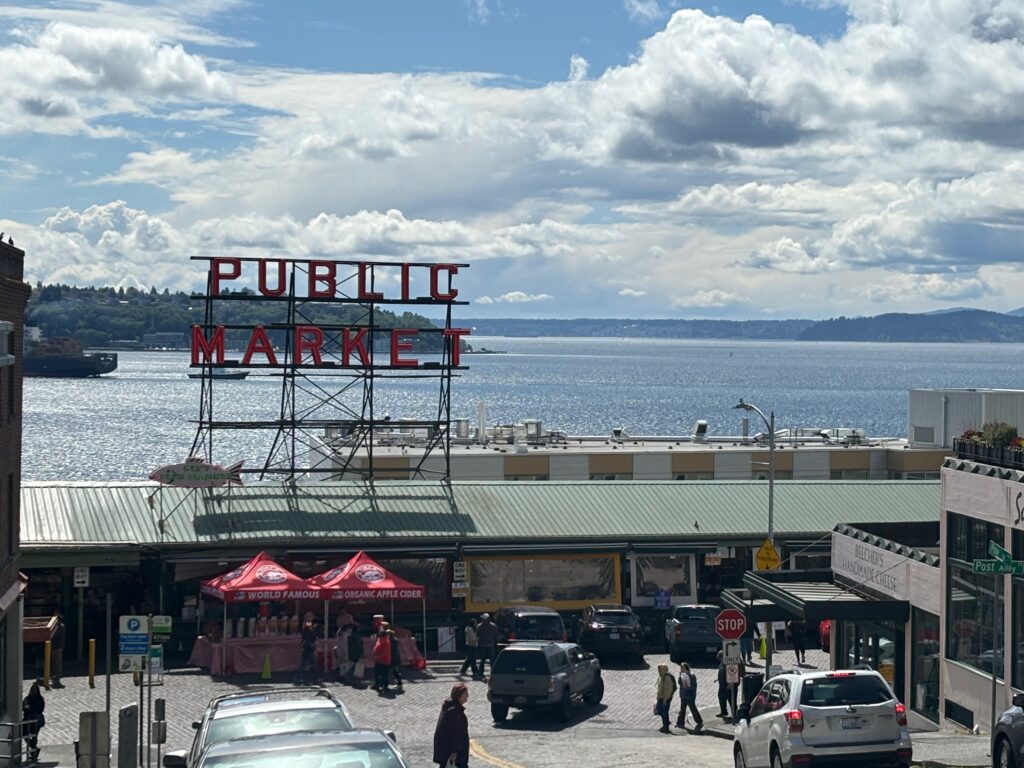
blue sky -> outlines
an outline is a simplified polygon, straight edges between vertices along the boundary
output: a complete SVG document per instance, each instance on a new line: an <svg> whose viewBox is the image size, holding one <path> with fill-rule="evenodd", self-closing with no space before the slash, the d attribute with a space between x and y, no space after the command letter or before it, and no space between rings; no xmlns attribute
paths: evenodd
<svg viewBox="0 0 1024 768"><path fill-rule="evenodd" d="M187 0L173 4L79 0L0 5L0 69L9 74L0 93L0 227L26 249L31 280L194 288L203 280L188 257L202 252L465 261L473 265L461 278L466 316L815 317L974 306L1002 310L1024 305L1019 232L1024 208L1024 11L1016 0L806 0L707 3L624 0L270 3L241 0Z"/></svg>

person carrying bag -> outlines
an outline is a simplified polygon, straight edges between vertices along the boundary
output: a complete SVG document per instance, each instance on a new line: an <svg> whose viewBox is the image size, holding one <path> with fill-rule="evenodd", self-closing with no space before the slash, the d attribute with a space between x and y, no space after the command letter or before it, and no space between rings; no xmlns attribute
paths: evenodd
<svg viewBox="0 0 1024 768"><path fill-rule="evenodd" d="M452 688L450 697L443 703L435 730L433 745L433 762L437 765L446 768L468 768L470 740L468 729L468 721L464 708L469 696L466 684L458 683Z"/></svg>
<svg viewBox="0 0 1024 768"><path fill-rule="evenodd" d="M669 672L667 664L658 664L658 671L659 675L656 690L656 700L653 712L662 718L662 726L659 732L666 733L671 733L669 715L670 705L675 695L677 686L675 679Z"/></svg>
<svg viewBox="0 0 1024 768"><path fill-rule="evenodd" d="M687 662L680 665L679 683L680 711L675 726L679 728L686 728L687 710L692 713L695 723L694 734L701 734L703 727L703 720L696 705L697 689L697 677L691 670Z"/></svg>

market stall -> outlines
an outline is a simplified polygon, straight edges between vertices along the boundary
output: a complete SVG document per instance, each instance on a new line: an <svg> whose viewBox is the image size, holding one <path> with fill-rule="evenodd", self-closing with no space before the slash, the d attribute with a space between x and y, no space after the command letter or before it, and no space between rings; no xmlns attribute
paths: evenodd
<svg viewBox="0 0 1024 768"><path fill-rule="evenodd" d="M338 600L349 602L357 601L391 601L392 625L394 620L394 601L399 600L420 600L422 605L424 649L426 634L426 591L423 586L410 583L387 570L361 550L346 563L312 577L308 581L310 587L318 587L325 606L325 627L329 626L329 601ZM398 645L401 662L405 664L414 664L419 659L426 659L417 648L414 637L398 637ZM368 651L372 651L372 639L367 638Z"/></svg>
<svg viewBox="0 0 1024 768"><path fill-rule="evenodd" d="M277 563L265 552L261 552L245 564L229 572L203 582L200 589L201 595L215 598L223 602L223 627L219 637L204 634L197 638L189 663L209 668L212 674L260 672L268 662L272 671L288 671L297 669L301 653L297 611L292 617L261 615L258 619L250 618L247 631L245 622L239 621L237 633L229 630L228 603L273 603L306 601L320 599L320 590ZM325 643L317 651L329 657Z"/></svg>

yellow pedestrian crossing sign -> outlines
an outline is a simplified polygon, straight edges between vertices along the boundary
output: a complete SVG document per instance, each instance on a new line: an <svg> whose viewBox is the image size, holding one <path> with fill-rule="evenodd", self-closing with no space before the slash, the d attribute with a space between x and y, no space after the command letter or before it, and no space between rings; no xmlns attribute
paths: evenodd
<svg viewBox="0 0 1024 768"><path fill-rule="evenodd" d="M771 541L766 539L762 545L757 551L755 557L755 561L756 569L760 571L767 571L779 569L781 566L781 558L777 550Z"/></svg>

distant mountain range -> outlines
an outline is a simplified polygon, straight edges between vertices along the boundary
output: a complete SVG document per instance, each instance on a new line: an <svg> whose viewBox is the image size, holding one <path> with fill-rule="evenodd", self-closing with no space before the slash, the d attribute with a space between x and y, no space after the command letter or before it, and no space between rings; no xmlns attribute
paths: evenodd
<svg viewBox="0 0 1024 768"><path fill-rule="evenodd" d="M870 317L841 317L820 321L798 319L733 321L723 320L647 319L522 319L516 318L463 320L458 324L471 327L476 336L537 337L541 336L769 340L900 342L975 342L1024 343L1024 306L1007 313L961 308L919 314L891 313Z"/></svg>

